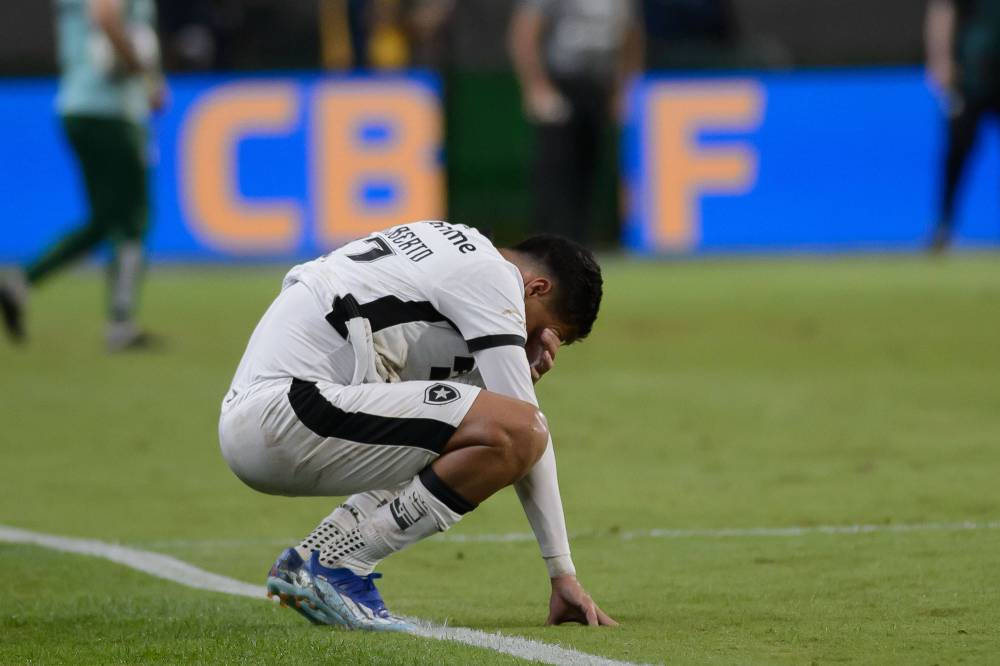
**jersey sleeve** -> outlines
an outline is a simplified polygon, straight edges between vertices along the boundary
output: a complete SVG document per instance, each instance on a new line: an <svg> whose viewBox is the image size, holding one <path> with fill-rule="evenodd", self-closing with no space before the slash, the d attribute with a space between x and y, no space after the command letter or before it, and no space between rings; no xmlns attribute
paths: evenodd
<svg viewBox="0 0 1000 666"><path fill-rule="evenodd" d="M458 330L467 343L470 354L491 348L507 346L524 347L527 335L525 325L523 286L518 269L510 263L499 261L488 261L465 267L448 275L435 290L436 307Z"/></svg>
<svg viewBox="0 0 1000 666"><path fill-rule="evenodd" d="M568 537L559 488L553 443L550 437L545 452L529 473L513 485L537 540L548 570L550 577L576 573L571 559ZM506 346L482 350L474 354L477 366L487 390L538 405L531 379L529 363L524 348Z"/></svg>

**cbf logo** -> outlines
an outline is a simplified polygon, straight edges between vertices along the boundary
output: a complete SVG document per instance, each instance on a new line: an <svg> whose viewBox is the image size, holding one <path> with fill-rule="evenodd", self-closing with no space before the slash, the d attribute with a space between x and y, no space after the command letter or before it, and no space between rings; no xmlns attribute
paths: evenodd
<svg viewBox="0 0 1000 666"><path fill-rule="evenodd" d="M426 389L424 401L427 404L437 405L450 403L457 400L461 397L458 391L454 388L448 385L442 384L434 384Z"/></svg>

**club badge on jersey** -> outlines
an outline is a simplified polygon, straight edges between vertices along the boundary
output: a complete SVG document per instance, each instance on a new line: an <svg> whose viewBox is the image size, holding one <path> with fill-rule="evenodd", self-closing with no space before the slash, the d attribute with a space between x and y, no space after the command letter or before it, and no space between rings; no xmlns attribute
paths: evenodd
<svg viewBox="0 0 1000 666"><path fill-rule="evenodd" d="M458 390L451 386L439 383L428 387L425 391L424 401L426 404L435 405L447 404L458 400L461 396Z"/></svg>

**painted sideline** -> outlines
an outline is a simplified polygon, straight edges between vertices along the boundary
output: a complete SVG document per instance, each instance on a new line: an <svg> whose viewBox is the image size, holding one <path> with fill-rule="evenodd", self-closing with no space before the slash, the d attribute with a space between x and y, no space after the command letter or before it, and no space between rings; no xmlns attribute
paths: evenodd
<svg viewBox="0 0 1000 666"><path fill-rule="evenodd" d="M209 572L177 559L161 554L95 540L56 536L0 525L0 542L34 545L58 551L102 558L187 587L258 599L266 600L265 588ZM528 660L559 666L635 666L627 662L617 661L534 640L458 627L439 626L420 620L414 620L418 627L414 633L425 638L457 642Z"/></svg>
<svg viewBox="0 0 1000 666"><path fill-rule="evenodd" d="M623 540L646 539L731 538L788 538L815 535L854 535L880 533L901 533L931 531L973 531L1000 530L1000 521L977 522L973 521L944 523L884 524L827 525L809 526L697 529L682 529L660 528L641 530L613 531L582 531L571 534L571 539L586 538L611 538ZM192 540L161 540L145 542L146 546L151 548L216 547L254 545L286 546L300 542L299 538L290 537L282 539L214 539ZM531 532L514 532L502 534L458 534L448 533L435 536L431 540L452 543L483 543L532 542L536 540Z"/></svg>
<svg viewBox="0 0 1000 666"><path fill-rule="evenodd" d="M796 537L812 535L844 535L882 533L896 533L932 531L1000 530L1000 521L979 522L965 521L950 523L887 524L829 525L809 526L697 529L672 529L666 528L605 532L581 532L573 534L572 538L588 537L593 538L609 537L624 540L651 538L660 539L759 537ZM530 533L509 533L505 534L442 534L437 539L457 543L534 541L535 537Z"/></svg>

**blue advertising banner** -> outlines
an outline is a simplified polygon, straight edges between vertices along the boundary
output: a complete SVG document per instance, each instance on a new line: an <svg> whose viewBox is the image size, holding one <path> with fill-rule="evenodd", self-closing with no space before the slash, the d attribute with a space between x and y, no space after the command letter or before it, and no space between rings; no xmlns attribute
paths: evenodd
<svg viewBox="0 0 1000 666"><path fill-rule="evenodd" d="M170 81L172 100L168 112L151 122L153 223L149 243L153 258L187 260L258 258L312 258L348 240L400 222L443 217L442 122L439 90L435 80L427 76L333 77L315 75L274 78L177 77ZM84 220L86 209L82 183L53 109L56 82L48 80L0 81L0 209L5 233L0 244L0 262L22 261L36 254L61 233Z"/></svg>
<svg viewBox="0 0 1000 666"><path fill-rule="evenodd" d="M879 250L904 250L922 248L935 217L944 125L939 105L917 70L849 70L717 78L647 77L633 90L623 152L628 204L625 245L640 254ZM429 77L174 77L170 109L150 125L154 166L152 258L185 260L298 259L316 256L347 240L402 221L444 217L442 113L437 83ZM5 233L0 241L0 262L22 261L38 253L61 232L82 221L86 213L82 184L53 109L55 82L48 80L0 80L0 209ZM958 217L960 244L996 246L1000 240L1000 161L996 128L989 124L969 164Z"/></svg>
<svg viewBox="0 0 1000 666"><path fill-rule="evenodd" d="M640 82L632 92L623 153L628 212L624 238L626 246L641 255L702 253L877 250L886 251L924 248L936 215L944 136L944 117L920 70L865 70L776 74L730 78L674 78L651 76ZM978 150L970 159L958 214L958 242L967 245L997 245L1000 241L1000 165L996 127L988 124Z"/></svg>

